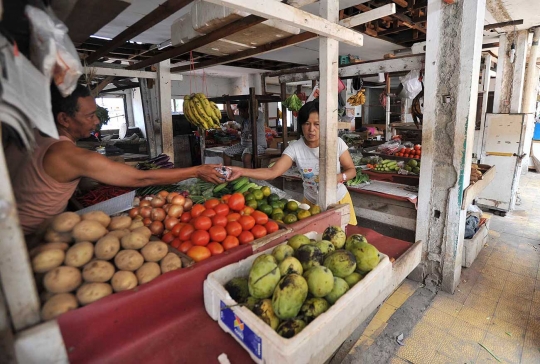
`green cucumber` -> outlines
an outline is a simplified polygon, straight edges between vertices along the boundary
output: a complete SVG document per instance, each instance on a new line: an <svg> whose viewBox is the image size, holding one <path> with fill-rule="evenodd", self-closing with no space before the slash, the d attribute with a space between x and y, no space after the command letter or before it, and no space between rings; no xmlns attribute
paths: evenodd
<svg viewBox="0 0 540 364"><path fill-rule="evenodd" d="M242 187L241 189L237 190L236 191L236 192L243 193L247 192L249 189L254 187L257 186L255 183L252 182Z"/></svg>
<svg viewBox="0 0 540 364"><path fill-rule="evenodd" d="M228 183L226 182L221 184L220 184L214 187L213 192L215 193L219 192L225 188L227 187Z"/></svg>
<svg viewBox="0 0 540 364"><path fill-rule="evenodd" d="M234 183L234 187L233 187L235 191L237 191L244 186L249 183L249 179L246 177L241 177Z"/></svg>

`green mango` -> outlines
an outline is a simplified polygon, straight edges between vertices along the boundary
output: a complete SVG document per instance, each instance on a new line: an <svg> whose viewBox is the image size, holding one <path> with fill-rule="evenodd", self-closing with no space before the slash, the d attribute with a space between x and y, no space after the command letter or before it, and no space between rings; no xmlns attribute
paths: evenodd
<svg viewBox="0 0 540 364"><path fill-rule="evenodd" d="M293 274L293 273L302 275L303 273L303 268L301 263L296 258L292 257L286 257L279 265L279 267L281 276L284 276L288 274Z"/></svg>
<svg viewBox="0 0 540 364"><path fill-rule="evenodd" d="M304 277L308 284L308 289L310 294L314 297L324 297L332 291L334 283L333 275L331 271L327 268L323 266L314 266L304 273Z"/></svg>
<svg viewBox="0 0 540 364"><path fill-rule="evenodd" d="M340 249L344 246L346 239L346 235L344 231L338 226L331 226L327 228L326 228L322 236L322 240L327 240L331 242L335 247L336 249Z"/></svg>
<svg viewBox="0 0 540 364"><path fill-rule="evenodd" d="M301 275L295 274L290 274L281 278L281 279L274 291L272 299L272 306L276 315L281 319L290 319L297 316L308 294L308 286L306 280Z"/></svg>
<svg viewBox="0 0 540 364"><path fill-rule="evenodd" d="M290 257L294 255L294 250L291 246L286 244L284 244L277 246L272 252L272 254L278 263L281 263L285 258Z"/></svg>
<svg viewBox="0 0 540 364"><path fill-rule="evenodd" d="M278 327L277 331L279 335L285 338L291 338L293 337L299 333L306 327L306 323L303 320L299 319L293 319L282 322Z"/></svg>
<svg viewBox="0 0 540 364"><path fill-rule="evenodd" d="M355 271L357 265L355 256L349 251L340 249L333 252L326 256L324 260L323 265L331 270L334 276L334 277L338 277L343 278L351 274Z"/></svg>
<svg viewBox="0 0 540 364"><path fill-rule="evenodd" d="M296 249L295 256L302 265L304 272L314 266L322 265L322 260L323 262L324 255L319 248L313 245L304 245Z"/></svg>
<svg viewBox="0 0 540 364"><path fill-rule="evenodd" d="M271 299L263 299L254 305L253 309L253 313L260 318L274 330L277 329L280 323L280 319L276 315L273 309Z"/></svg>
<svg viewBox="0 0 540 364"><path fill-rule="evenodd" d="M307 323L311 322L321 314L328 310L330 304L323 298L310 298L305 301L300 310L300 314Z"/></svg>
<svg viewBox="0 0 540 364"><path fill-rule="evenodd" d="M280 271L276 263L267 260L263 260L253 265L250 271L248 281L249 294L255 298L264 299L272 296L273 292L281 277Z"/></svg>
<svg viewBox="0 0 540 364"><path fill-rule="evenodd" d="M349 286L345 280L341 278L337 277L334 277L334 283L332 291L327 295L324 298L332 305L342 296L349 290Z"/></svg>

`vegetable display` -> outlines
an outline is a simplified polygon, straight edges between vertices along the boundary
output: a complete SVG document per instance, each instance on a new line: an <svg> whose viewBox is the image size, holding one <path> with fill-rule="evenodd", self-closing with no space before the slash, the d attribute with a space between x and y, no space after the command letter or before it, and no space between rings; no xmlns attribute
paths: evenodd
<svg viewBox="0 0 540 364"><path fill-rule="evenodd" d="M174 164L170 161L170 157L162 152L161 154L154 158L146 160L147 161L139 162L135 167L140 170L165 169L169 169L174 168Z"/></svg>
<svg viewBox="0 0 540 364"><path fill-rule="evenodd" d="M356 186L360 184L369 182L370 180L368 175L362 173L362 170L359 168L357 168L356 175L353 179L347 181L344 183L348 186Z"/></svg>

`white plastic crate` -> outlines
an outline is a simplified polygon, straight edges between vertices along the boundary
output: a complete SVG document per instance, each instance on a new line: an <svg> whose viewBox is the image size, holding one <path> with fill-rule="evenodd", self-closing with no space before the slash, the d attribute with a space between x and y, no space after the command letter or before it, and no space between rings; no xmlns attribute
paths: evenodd
<svg viewBox="0 0 540 364"><path fill-rule="evenodd" d="M253 261L263 253L259 253L239 262L224 267L210 274L204 283L204 299L206 311L221 326L223 330L231 334L248 352L255 362L268 364L279 363L309 364L324 363L386 297L386 288L390 285L392 274L392 267L388 257L384 254L380 254L381 259L379 265L352 288L324 313L308 325L302 332L290 339L283 338L245 307L235 306L236 302L232 299L223 286L234 277L248 276ZM304 234L310 238L320 238L321 234L312 232Z"/></svg>

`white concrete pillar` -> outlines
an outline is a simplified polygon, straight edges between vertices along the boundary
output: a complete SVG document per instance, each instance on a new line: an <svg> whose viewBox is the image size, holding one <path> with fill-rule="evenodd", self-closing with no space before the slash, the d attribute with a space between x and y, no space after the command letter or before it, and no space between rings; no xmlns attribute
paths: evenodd
<svg viewBox="0 0 540 364"><path fill-rule="evenodd" d="M528 30L519 31L515 42L516 46L514 65L510 103L510 113L521 113L522 111L523 92L524 88L525 71L527 59L528 39L529 33Z"/></svg>
<svg viewBox="0 0 540 364"><path fill-rule="evenodd" d="M540 54L540 49L539 45L540 37L540 27L534 28L534 30L531 48L526 71L524 92L523 99L523 113L534 113L537 100L538 89L538 72L537 61Z"/></svg>
<svg viewBox="0 0 540 364"><path fill-rule="evenodd" d="M250 75L246 74L232 80L231 95L248 95L249 93L249 87L250 85L249 80L249 76Z"/></svg>
<svg viewBox="0 0 540 364"><path fill-rule="evenodd" d="M162 147L163 153L167 154L170 158L170 161L174 164L173 130L171 104L171 97L172 88L170 68L170 59L159 63L157 71L157 77L159 97L160 120L161 127Z"/></svg>
<svg viewBox="0 0 540 364"><path fill-rule="evenodd" d="M499 44L497 64L496 85L495 84L494 96L493 113L508 113L510 104L511 86L513 66L510 62L509 57L511 42L506 34L501 34L499 40Z"/></svg>
<svg viewBox="0 0 540 364"><path fill-rule="evenodd" d="M475 122L483 27L486 0L475 1L459 0L450 5L438 0L428 0L428 23L425 78L424 115L423 136L423 151L420 180L417 225L417 239L424 242L424 251L423 260L414 275L441 284L443 289L448 292L453 292L460 280L466 211L461 209L463 191L469 184Z"/></svg>

